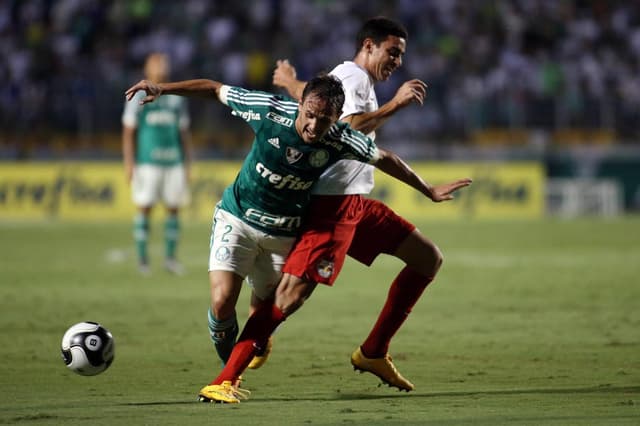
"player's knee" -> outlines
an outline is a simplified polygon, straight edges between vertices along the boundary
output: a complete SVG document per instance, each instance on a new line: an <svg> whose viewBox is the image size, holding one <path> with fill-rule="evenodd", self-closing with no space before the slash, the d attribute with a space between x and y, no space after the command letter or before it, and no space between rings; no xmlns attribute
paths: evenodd
<svg viewBox="0 0 640 426"><path fill-rule="evenodd" d="M289 298L285 300L276 301L276 305L287 318L300 308L304 304L304 299L300 298Z"/></svg>
<svg viewBox="0 0 640 426"><path fill-rule="evenodd" d="M442 265L444 260L444 257L440 249L435 245L433 245L432 264L433 272L433 276L435 276Z"/></svg>
<svg viewBox="0 0 640 426"><path fill-rule="evenodd" d="M274 303L286 317L292 314L302 306L313 290L315 284L308 283L297 277L285 274L276 291L275 299Z"/></svg>
<svg viewBox="0 0 640 426"><path fill-rule="evenodd" d="M420 258L417 263L415 262L411 265L407 265L420 274L433 279L438 272L444 260L443 255L439 248L433 244L429 244L422 252Z"/></svg>
<svg viewBox="0 0 640 426"><path fill-rule="evenodd" d="M298 309L303 305L305 299L303 295L298 292L294 291L290 288L287 288L277 293L275 300L275 304L281 311L287 317L294 313Z"/></svg>
<svg viewBox="0 0 640 426"><path fill-rule="evenodd" d="M235 305L225 298L219 297L212 300L211 305L211 311L214 317L219 320L224 320L231 317L235 314Z"/></svg>
<svg viewBox="0 0 640 426"><path fill-rule="evenodd" d="M421 274L432 279L436 276L443 263L444 259L443 255L439 248L435 245L430 245L428 250L423 257Z"/></svg>

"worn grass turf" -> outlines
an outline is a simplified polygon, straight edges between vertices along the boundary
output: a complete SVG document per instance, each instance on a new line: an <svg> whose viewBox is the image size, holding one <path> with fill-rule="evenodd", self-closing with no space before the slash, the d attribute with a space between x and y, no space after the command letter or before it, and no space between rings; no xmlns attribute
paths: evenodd
<svg viewBox="0 0 640 426"><path fill-rule="evenodd" d="M628 218L614 221L585 220L494 223L423 223L420 228L437 242L445 254L445 264L436 282L430 286L393 342L391 352L399 369L417 385L409 394L378 386L376 377L352 372L348 355L365 338L383 302L389 283L401 265L393 259L379 258L371 269L350 261L334 288L319 287L306 305L277 331L273 355L263 369L245 373L245 386L253 392L250 400L238 405L197 404L196 392L217 374L218 367L208 335L205 316L209 297L206 270L210 224L186 224L180 254L189 272L182 278L171 277L161 269L161 226L156 224L152 238L153 276L141 278L135 270L129 225L26 224L0 223L0 423L26 425L188 425L235 424L239 425L422 424L546 424L640 424L640 219ZM97 377L81 377L64 368L59 352L60 338L69 325L86 320L102 322L116 338L116 358L111 368ZM238 315L245 320L248 292L244 289Z"/></svg>

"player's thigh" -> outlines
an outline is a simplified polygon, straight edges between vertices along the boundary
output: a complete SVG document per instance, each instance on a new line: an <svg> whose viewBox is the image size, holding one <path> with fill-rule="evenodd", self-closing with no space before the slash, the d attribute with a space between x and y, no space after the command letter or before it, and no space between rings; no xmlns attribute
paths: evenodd
<svg viewBox="0 0 640 426"><path fill-rule="evenodd" d="M256 257L260 249L257 243L255 236L256 230L252 228L230 213L217 207L214 212L210 242L209 271L226 271L231 272L244 279L252 269L254 265Z"/></svg>
<svg viewBox="0 0 640 426"><path fill-rule="evenodd" d="M132 199L135 205L143 207L154 205L159 199L163 177L162 169L160 167L148 164L141 164L134 167L131 186L132 190Z"/></svg>
<svg viewBox="0 0 640 426"><path fill-rule="evenodd" d="M186 204L188 200L188 185L186 177L186 171L184 165L175 165L177 166L165 167L164 172L164 177L162 187L162 195L163 201L168 207L175 208L180 207Z"/></svg>
<svg viewBox="0 0 640 426"><path fill-rule="evenodd" d="M365 212L358 224L350 247L348 253L351 257L366 265L370 265L380 253L384 253L393 255L404 240L416 229L415 226L397 214L382 202L371 199L365 199Z"/></svg>
<svg viewBox="0 0 640 426"><path fill-rule="evenodd" d="M314 283L321 283L329 285L333 285L343 266L345 258L355 231L355 222L347 223L334 223L329 226L317 228L308 228L300 235L282 270L287 273Z"/></svg>
<svg viewBox="0 0 640 426"><path fill-rule="evenodd" d="M282 275L282 269L295 240L295 237L280 237L264 235L261 244L261 252L257 257L253 269L247 277L247 281L253 289L255 294L259 299L264 300L271 298L273 295Z"/></svg>

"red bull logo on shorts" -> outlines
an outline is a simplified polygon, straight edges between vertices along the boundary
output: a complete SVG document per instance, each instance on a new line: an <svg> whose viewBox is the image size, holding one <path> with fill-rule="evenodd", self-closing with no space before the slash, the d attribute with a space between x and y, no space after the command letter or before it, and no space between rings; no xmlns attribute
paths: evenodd
<svg viewBox="0 0 640 426"><path fill-rule="evenodd" d="M333 261L324 259L319 262L318 263L316 267L318 275L321 277L326 279L332 276L334 271L335 266Z"/></svg>

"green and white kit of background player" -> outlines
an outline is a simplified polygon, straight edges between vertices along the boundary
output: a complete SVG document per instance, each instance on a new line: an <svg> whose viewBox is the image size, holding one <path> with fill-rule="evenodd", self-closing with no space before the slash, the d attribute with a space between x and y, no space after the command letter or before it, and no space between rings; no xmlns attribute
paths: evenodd
<svg viewBox="0 0 640 426"><path fill-rule="evenodd" d="M379 156L378 149L373 140L342 122L335 123L321 140L312 144L305 143L297 133L294 123L298 113L298 102L281 96L223 85L219 100L233 109L233 114L246 120L255 133L254 143L233 184L226 188L214 214L212 230L209 270L231 271L242 277L246 277L258 297L263 299L271 295L280 278L282 266L300 228L309 200L312 185L329 166L342 159L352 159L367 163L376 162Z"/></svg>
<svg viewBox="0 0 640 426"><path fill-rule="evenodd" d="M181 139L181 131L189 129L190 121L185 98L167 94L151 104L140 105L139 101L144 97L144 92L139 92L131 102L126 102L122 118L122 125L136 129L135 152L135 166L131 184L133 202L138 207L150 207L161 201L169 208L182 207L188 200L188 186L184 163L185 155ZM145 264L148 258L147 247L149 232L149 218L139 212L134 222L134 235L139 259ZM176 216L168 215L165 224L165 255L167 259L174 259L179 230L179 222Z"/></svg>

